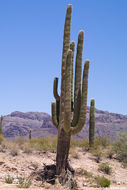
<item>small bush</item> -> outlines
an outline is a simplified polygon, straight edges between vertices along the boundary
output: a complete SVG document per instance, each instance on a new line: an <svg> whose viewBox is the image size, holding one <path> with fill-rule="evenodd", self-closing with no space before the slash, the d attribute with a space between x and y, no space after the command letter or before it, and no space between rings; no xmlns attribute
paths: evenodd
<svg viewBox="0 0 127 190"><path fill-rule="evenodd" d="M69 154L73 157L71 158L79 159L80 158L79 153L75 150L71 148L69 153L71 153Z"/></svg>
<svg viewBox="0 0 127 190"><path fill-rule="evenodd" d="M127 133L119 133L117 134L118 136L118 140L116 140L113 144L113 149L116 155L116 160L117 158L120 162L124 162L127 163Z"/></svg>
<svg viewBox="0 0 127 190"><path fill-rule="evenodd" d="M29 188L31 186L32 182L30 179L20 178L18 179L18 183L17 187L20 188Z"/></svg>
<svg viewBox="0 0 127 190"><path fill-rule="evenodd" d="M99 149L90 149L90 151L89 152L93 154L95 158L95 160L98 164L101 160L102 156L102 151Z"/></svg>
<svg viewBox="0 0 127 190"><path fill-rule="evenodd" d="M111 182L110 181L110 180L104 177L97 176L99 177L95 177L95 182L96 182L98 187L109 187Z"/></svg>
<svg viewBox="0 0 127 190"><path fill-rule="evenodd" d="M104 162L106 163L101 163L99 166L98 170L101 171L106 174L110 175L112 171L112 168L110 167L108 162Z"/></svg>
<svg viewBox="0 0 127 190"><path fill-rule="evenodd" d="M12 184L14 180L14 178L9 175L5 178L5 182L9 184Z"/></svg>
<svg viewBox="0 0 127 190"><path fill-rule="evenodd" d="M0 144L3 142L4 138L2 134L0 134Z"/></svg>
<svg viewBox="0 0 127 190"><path fill-rule="evenodd" d="M88 170L83 170L83 175L87 178L92 178L93 176L93 174L92 173L87 171Z"/></svg>

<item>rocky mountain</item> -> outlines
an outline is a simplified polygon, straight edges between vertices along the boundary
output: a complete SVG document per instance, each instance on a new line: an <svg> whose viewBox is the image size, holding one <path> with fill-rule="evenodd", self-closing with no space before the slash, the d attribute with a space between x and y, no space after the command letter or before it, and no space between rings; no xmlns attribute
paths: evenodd
<svg viewBox="0 0 127 190"><path fill-rule="evenodd" d="M51 117L50 115L46 113L36 112L29 112L25 113L17 111L16 111L6 116L4 116L3 127L3 132L5 137L8 138L13 138L17 136L23 136L28 137L29 131L31 128L32 130L32 136L36 138L39 138L43 136L47 137L48 136L53 136L57 135L57 131L55 127L54 127L52 123ZM127 132L127 116L121 114L111 113L110 113L106 111L102 111L97 109L95 110L96 126L96 135L100 137L104 135L109 136L111 140L115 139L116 137L117 132L121 131L126 132ZM81 138L88 136L89 127L89 107L87 110L87 117L86 124L83 129L80 133L76 135L76 137Z"/></svg>

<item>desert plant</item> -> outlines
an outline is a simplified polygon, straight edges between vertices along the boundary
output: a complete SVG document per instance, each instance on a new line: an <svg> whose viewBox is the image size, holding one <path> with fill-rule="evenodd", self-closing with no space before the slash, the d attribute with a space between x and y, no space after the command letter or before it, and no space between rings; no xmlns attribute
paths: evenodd
<svg viewBox="0 0 127 190"><path fill-rule="evenodd" d="M31 179L20 178L18 179L18 183L17 187L20 188L29 188L30 187L32 183Z"/></svg>
<svg viewBox="0 0 127 190"><path fill-rule="evenodd" d="M118 137L116 141L113 143L113 149L116 155L116 160L117 158L120 162L124 162L127 163L127 133L121 133L123 132L119 133L118 132Z"/></svg>
<svg viewBox="0 0 127 190"><path fill-rule="evenodd" d="M2 134L0 134L0 144L3 142L4 138Z"/></svg>
<svg viewBox="0 0 127 190"><path fill-rule="evenodd" d="M63 51L62 58L62 63L61 86L61 95L59 96L57 91L58 85L58 78L54 78L54 96L56 100L56 103L52 101L52 119L53 123L56 127L58 130L57 153L56 160L56 172L58 176L62 171L66 171L68 164L68 156L69 152L71 135L74 135L80 132L85 124L87 107L87 98L88 80L89 62L87 59L85 62L83 74L82 91L81 88L81 84L82 62L82 54L83 48L84 32L80 31L78 36L77 53L76 57L75 76L74 99L74 103L73 100L73 73L74 55L75 43L70 41L71 16L72 14L72 5L68 5L66 15L64 29Z"/></svg>
<svg viewBox="0 0 127 190"><path fill-rule="evenodd" d="M1 115L0 128L0 135L2 135L3 123L3 119L5 118Z"/></svg>
<svg viewBox="0 0 127 190"><path fill-rule="evenodd" d="M93 99L91 99L90 107L89 120L89 146L92 147L94 146L94 141L95 127L95 100Z"/></svg>
<svg viewBox="0 0 127 190"><path fill-rule="evenodd" d="M9 175L5 178L5 182L9 184L12 184L14 180L14 178Z"/></svg>
<svg viewBox="0 0 127 190"><path fill-rule="evenodd" d="M105 163L101 163L99 166L98 170L101 171L106 174L110 175L112 171L112 168L110 167L108 162L103 162Z"/></svg>
<svg viewBox="0 0 127 190"><path fill-rule="evenodd" d="M98 187L109 187L111 182L110 181L110 180L104 177L97 176L96 178L95 176L95 182L96 182Z"/></svg>
<svg viewBox="0 0 127 190"><path fill-rule="evenodd" d="M32 130L29 130L29 140L33 139L32 138Z"/></svg>

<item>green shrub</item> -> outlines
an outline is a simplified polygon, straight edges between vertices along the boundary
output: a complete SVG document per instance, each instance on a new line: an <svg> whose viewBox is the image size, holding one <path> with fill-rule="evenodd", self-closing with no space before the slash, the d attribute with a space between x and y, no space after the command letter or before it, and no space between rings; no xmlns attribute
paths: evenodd
<svg viewBox="0 0 127 190"><path fill-rule="evenodd" d="M18 179L18 183L17 187L20 188L29 188L30 187L32 183L31 179L20 178Z"/></svg>
<svg viewBox="0 0 127 190"><path fill-rule="evenodd" d="M118 140L116 140L113 144L113 149L116 155L116 160L117 158L120 162L124 162L127 163L127 133L118 133Z"/></svg>
<svg viewBox="0 0 127 190"><path fill-rule="evenodd" d="M0 134L0 144L3 142L4 138L2 134Z"/></svg>
<svg viewBox="0 0 127 190"><path fill-rule="evenodd" d="M14 180L14 178L9 175L5 178L5 182L9 184L12 184Z"/></svg>
<svg viewBox="0 0 127 190"><path fill-rule="evenodd" d="M110 180L104 177L97 176L99 177L95 177L95 182L96 182L98 187L109 187L111 182L110 181Z"/></svg>
<svg viewBox="0 0 127 190"><path fill-rule="evenodd" d="M94 176L93 175L92 172L88 172L87 170L83 170L83 174L86 178L90 178Z"/></svg>
<svg viewBox="0 0 127 190"><path fill-rule="evenodd" d="M112 171L112 168L110 167L108 162L103 162L105 163L101 163L99 166L98 170L101 171L106 174L110 175Z"/></svg>
<svg viewBox="0 0 127 190"><path fill-rule="evenodd" d="M100 162L102 157L102 153L101 149L97 148L99 149L90 149L90 151L88 152L92 153L95 158L95 160L98 164Z"/></svg>

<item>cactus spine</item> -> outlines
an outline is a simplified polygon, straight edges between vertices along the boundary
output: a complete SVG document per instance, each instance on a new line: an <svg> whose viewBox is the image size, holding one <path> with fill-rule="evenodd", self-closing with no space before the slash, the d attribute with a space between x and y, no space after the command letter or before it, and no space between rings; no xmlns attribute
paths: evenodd
<svg viewBox="0 0 127 190"><path fill-rule="evenodd" d="M0 135L2 135L3 123L3 118L5 118L1 115L0 128Z"/></svg>
<svg viewBox="0 0 127 190"><path fill-rule="evenodd" d="M59 96L58 91L58 78L54 79L53 91L56 102L52 102L52 120L54 125L58 130L57 154L57 160L56 158L57 165L58 171L57 169L57 174L61 173L61 169L67 160L68 156L68 153L70 145L70 139L71 135L74 135L80 132L85 124L87 107L87 100L88 82L89 60L86 60L84 65L83 78L81 83L82 67L82 54L83 50L84 32L82 31L79 32L78 39L76 59L75 70L74 94L74 99L73 96L73 77L74 57L75 43L70 41L71 16L72 14L72 5L68 5L66 15L64 27L63 49L62 58L61 82L61 93Z"/></svg>
<svg viewBox="0 0 127 190"><path fill-rule="evenodd" d="M93 99L91 99L90 107L89 122L89 146L92 147L94 146L94 141L95 127L95 100Z"/></svg>
<svg viewBox="0 0 127 190"><path fill-rule="evenodd" d="M32 138L32 130L29 130L29 140L33 139Z"/></svg>

